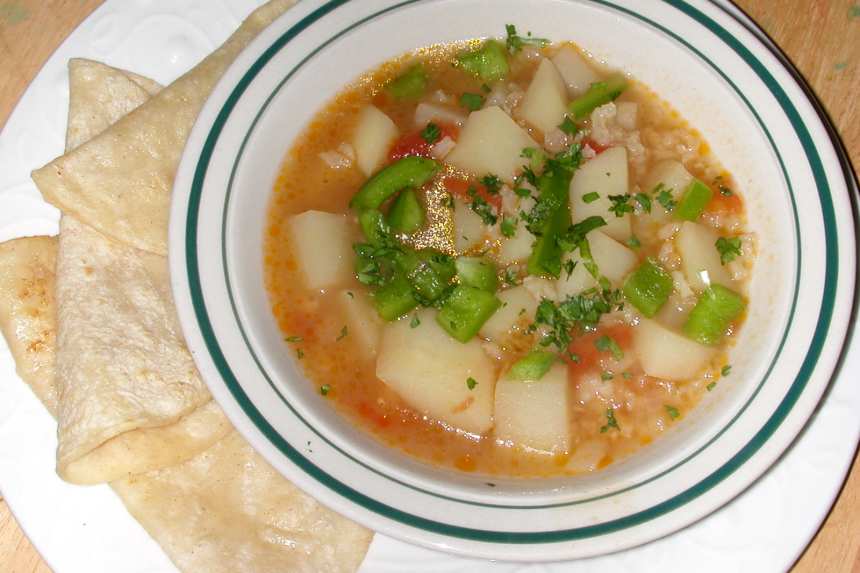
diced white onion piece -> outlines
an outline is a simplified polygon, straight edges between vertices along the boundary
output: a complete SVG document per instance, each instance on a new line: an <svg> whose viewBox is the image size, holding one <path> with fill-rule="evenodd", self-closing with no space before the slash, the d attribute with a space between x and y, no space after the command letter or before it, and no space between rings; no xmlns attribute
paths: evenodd
<svg viewBox="0 0 860 573"><path fill-rule="evenodd" d="M498 107L489 107L484 109L471 113L461 132L458 144L445 160L453 166L480 176L492 174L510 182L521 169L525 161L521 156L522 150L527 147L537 148L538 144L531 138L527 132Z"/></svg>
<svg viewBox="0 0 860 573"><path fill-rule="evenodd" d="M338 146L337 151L351 160L355 160L355 152L353 147L349 143L343 142Z"/></svg>
<svg viewBox="0 0 860 573"><path fill-rule="evenodd" d="M350 167L353 161L348 157L337 151L328 150L319 154L320 159L331 169L341 169Z"/></svg>
<svg viewBox="0 0 860 573"><path fill-rule="evenodd" d="M613 143L621 134L616 126L616 120L617 108L614 102L609 102L594 109L590 115L591 127L590 138L600 145L607 146Z"/></svg>
<svg viewBox="0 0 860 573"><path fill-rule="evenodd" d="M485 353L477 337L464 344L455 340L437 324L434 310L424 309L417 314L421 324L412 328L410 315L383 327L376 372L377 376L415 409L455 428L476 434L486 433L493 426L493 411L495 371L493 362ZM471 390L466 383L472 377L477 383Z"/></svg>
<svg viewBox="0 0 860 573"><path fill-rule="evenodd" d="M556 127L545 133L544 138L544 148L551 153L558 153L568 149L573 142L573 138Z"/></svg>
<svg viewBox="0 0 860 573"><path fill-rule="evenodd" d="M618 102L616 105L616 121L621 128L630 131L636 129L638 106L638 104L634 102Z"/></svg>
<svg viewBox="0 0 860 573"><path fill-rule="evenodd" d="M431 147L430 152L431 156L435 159L440 160L444 159L450 152L456 144L454 140L447 136L446 136Z"/></svg>
<svg viewBox="0 0 860 573"><path fill-rule="evenodd" d="M423 127L432 122L437 123L444 123L457 125L458 127L463 125L466 120L466 115L447 106L421 102L416 108L414 119L415 127Z"/></svg>
<svg viewBox="0 0 860 573"><path fill-rule="evenodd" d="M307 287L313 290L324 289L344 284L352 278L352 271L354 254L352 249L353 233L349 222L344 215L310 210L287 218L286 223L293 250L299 269Z"/></svg>
<svg viewBox="0 0 860 573"><path fill-rule="evenodd" d="M570 97L575 97L584 93L589 88L591 84L599 81L599 77L590 67L583 56L570 46L564 46L552 57L552 61L558 70L566 85Z"/></svg>
<svg viewBox="0 0 860 573"><path fill-rule="evenodd" d="M519 115L526 122L546 134L561 124L567 111L566 85L553 63L547 59L543 59L538 67L520 104Z"/></svg>
<svg viewBox="0 0 860 573"><path fill-rule="evenodd" d="M448 103L451 98L443 89L439 89L434 92L430 94L430 100L439 103Z"/></svg>
<svg viewBox="0 0 860 573"><path fill-rule="evenodd" d="M527 259L531 253L532 248L535 238L528 230L525 222L521 219L517 217L517 224L515 233L513 237L502 239L498 255L499 260L503 265L507 265Z"/></svg>
<svg viewBox="0 0 860 573"><path fill-rule="evenodd" d="M675 247L681 258L681 267L688 282L695 291L702 291L711 284L719 284L730 287L732 283L730 274L721 263L720 255L715 245L718 235L708 227L685 220L675 240Z"/></svg>
<svg viewBox="0 0 860 573"><path fill-rule="evenodd" d="M352 140L352 145L355 151L357 165L365 176L370 176L382 165L394 140L399 136L399 130L391 119L376 107L368 104L359 113L358 122Z"/></svg>
<svg viewBox="0 0 860 573"><path fill-rule="evenodd" d="M604 218L607 223L600 231L619 241L626 241L631 234L630 217L626 214L622 217L618 217L608 209L613 205L607 196L626 194L629 188L628 175L627 150L623 147L612 147L586 162L575 172L570 185L570 198L573 223L579 222L591 216L599 216ZM582 197L592 192L599 193L599 198L589 203L584 202Z"/></svg>
<svg viewBox="0 0 860 573"><path fill-rule="evenodd" d="M484 324L481 328L479 334L483 337L495 342L499 342L505 339L510 333L514 332L518 325L527 325L533 321L538 302L524 286L518 286L497 293L497 297L502 301L502 305Z"/></svg>
<svg viewBox="0 0 860 573"><path fill-rule="evenodd" d="M505 104L508 95L508 91L504 84L500 82L495 84L486 98L483 108L496 107L502 108Z"/></svg>
<svg viewBox="0 0 860 573"><path fill-rule="evenodd" d="M346 318L350 339L356 340L369 356L376 355L383 323L368 297L362 290L344 290L337 294L337 300Z"/></svg>
<svg viewBox="0 0 860 573"><path fill-rule="evenodd" d="M511 216L515 216L518 214L519 198L509 185L503 185L499 192L502 204L502 210L505 215Z"/></svg>
<svg viewBox="0 0 860 573"><path fill-rule="evenodd" d="M654 321L643 318L634 330L633 347L646 374L650 376L672 381L683 381L700 374L714 355L714 349L697 343L660 325Z"/></svg>
<svg viewBox="0 0 860 573"><path fill-rule="evenodd" d="M495 438L531 450L544 453L559 453L568 451L570 443L570 425L568 401L569 385L567 378L567 367L563 364L556 362L540 380L512 380L504 376L497 382L495 392Z"/></svg>
<svg viewBox="0 0 860 573"><path fill-rule="evenodd" d="M480 216L475 213L471 208L469 204L459 200L454 200L454 221L455 247L458 252L463 253L483 242L487 229Z"/></svg>

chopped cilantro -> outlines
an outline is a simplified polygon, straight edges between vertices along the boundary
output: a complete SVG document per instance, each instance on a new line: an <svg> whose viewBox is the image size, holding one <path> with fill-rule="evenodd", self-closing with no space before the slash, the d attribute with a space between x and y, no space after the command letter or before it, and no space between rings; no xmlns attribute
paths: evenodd
<svg viewBox="0 0 860 573"><path fill-rule="evenodd" d="M576 264L576 262L571 259L569 259L564 262L563 267L566 273L568 278L571 276L573 271L574 271Z"/></svg>
<svg viewBox="0 0 860 573"><path fill-rule="evenodd" d="M337 338L336 337L336 341L339 341L346 337L348 333L348 329L346 325L344 325L341 330Z"/></svg>
<svg viewBox="0 0 860 573"><path fill-rule="evenodd" d="M665 211L670 212L674 209L676 203L673 198L672 194L669 189L667 189L663 183L659 183L651 192L657 201L663 207Z"/></svg>
<svg viewBox="0 0 860 573"><path fill-rule="evenodd" d="M518 36L515 25L510 24L505 25L507 37L506 42L507 49L511 54L515 54L522 50L527 45L534 45L538 47L543 47L549 44L549 39L532 37L531 32L527 32L527 37Z"/></svg>
<svg viewBox="0 0 860 573"><path fill-rule="evenodd" d="M629 372L628 371L624 371L623 373L622 371L622 376L625 380L629 380L631 379L633 375Z"/></svg>
<svg viewBox="0 0 860 573"><path fill-rule="evenodd" d="M616 341L608 335L603 335L595 340L595 347L602 352L610 352L616 360L620 360L624 357L624 353Z"/></svg>
<svg viewBox="0 0 860 573"><path fill-rule="evenodd" d="M301 360L302 359L304 358L304 351L300 348L296 350L297 359Z"/></svg>
<svg viewBox="0 0 860 573"><path fill-rule="evenodd" d="M351 291L347 291L346 293L350 298L354 298L354 293Z"/></svg>
<svg viewBox="0 0 860 573"><path fill-rule="evenodd" d="M716 382L711 382L706 386L706 390L710 392L711 391L714 389L717 384Z"/></svg>
<svg viewBox="0 0 860 573"><path fill-rule="evenodd" d="M329 384L323 384L320 388L320 393L324 396L328 395L329 391L330 393L331 388Z"/></svg>
<svg viewBox="0 0 860 573"><path fill-rule="evenodd" d="M664 407L671 419L676 419L680 416L680 412L679 411L676 407L669 405L664 405Z"/></svg>
<svg viewBox="0 0 860 573"><path fill-rule="evenodd" d="M728 197L733 195L733 194L732 190L727 187L723 185L719 185L718 188L721 195L724 196Z"/></svg>
<svg viewBox="0 0 860 573"><path fill-rule="evenodd" d="M620 427L615 416L614 408L608 408L606 412L607 423L600 428L600 433L606 433L610 428L614 428L620 431Z"/></svg>
<svg viewBox="0 0 860 573"><path fill-rule="evenodd" d="M417 315L414 315L411 320L410 323L410 327L413 328L417 328L421 323L421 322Z"/></svg>
<svg viewBox="0 0 860 573"><path fill-rule="evenodd" d="M559 126L559 129L564 133L571 136L575 136L579 130L578 126L572 121L570 117L566 115L563 121Z"/></svg>
<svg viewBox="0 0 860 573"><path fill-rule="evenodd" d="M634 208L630 203L630 195L626 194L621 194L619 195L609 195L608 197L612 204L608 211L615 213L616 217L622 217L627 213L634 213Z"/></svg>
<svg viewBox="0 0 860 573"><path fill-rule="evenodd" d="M472 199L471 208L482 220L485 225L490 226L495 225L498 219L498 218L494 211L493 207L488 204L486 200L485 200L477 194L477 190L473 187L469 187L469 193Z"/></svg>
<svg viewBox="0 0 860 573"><path fill-rule="evenodd" d="M582 200L584 203L589 204L599 199L600 195L596 192L590 192L588 193L587 193L582 196Z"/></svg>
<svg viewBox="0 0 860 573"><path fill-rule="evenodd" d="M469 390L473 390L477 385L478 384L476 380L472 377L470 377L466 379L466 384Z"/></svg>
<svg viewBox="0 0 860 573"><path fill-rule="evenodd" d="M639 192L634 195L635 201L641 206L642 210L646 213L651 213L652 207L651 198L644 193Z"/></svg>
<svg viewBox="0 0 860 573"><path fill-rule="evenodd" d="M529 164L528 169L533 173L542 171L547 161L547 156L545 152L537 148L528 147L521 150L520 158L521 157L529 160Z"/></svg>
<svg viewBox="0 0 860 573"><path fill-rule="evenodd" d="M502 235L508 238L512 237L516 234L517 222L516 218L504 218L501 223L500 228Z"/></svg>
<svg viewBox="0 0 860 573"><path fill-rule="evenodd" d="M725 238L727 237L719 237L716 242L715 245L720 254L721 263L724 265L741 255L741 239L738 237Z"/></svg>
<svg viewBox="0 0 860 573"><path fill-rule="evenodd" d="M452 208L454 207L454 200L452 195L451 194L447 194L441 199L441 204L443 207Z"/></svg>
<svg viewBox="0 0 860 573"><path fill-rule="evenodd" d="M484 101L484 97L479 94L471 93L463 93L459 100L460 105L470 111L475 111L481 108Z"/></svg>
<svg viewBox="0 0 860 573"><path fill-rule="evenodd" d="M292 336L288 336L284 339L288 342L293 343L303 342L303 338L300 336L296 335L290 335Z"/></svg>
<svg viewBox="0 0 860 573"><path fill-rule="evenodd" d="M733 366L726 364L728 365L723 366L721 370L721 375L724 377L729 375L731 371L732 367Z"/></svg>
<svg viewBox="0 0 860 573"><path fill-rule="evenodd" d="M641 247L641 243L639 239L634 235L631 235L631 236L626 242L629 247L635 249L637 249Z"/></svg>
<svg viewBox="0 0 860 573"><path fill-rule="evenodd" d="M566 150L557 154L552 158L547 160L545 168L549 170L555 170L576 171L582 162L582 146L576 142Z"/></svg>
<svg viewBox="0 0 860 573"><path fill-rule="evenodd" d="M521 187L518 187L514 188L514 193L518 196L524 198L529 197L531 196L531 192L529 189Z"/></svg>
<svg viewBox="0 0 860 573"><path fill-rule="evenodd" d="M606 381L612 380L615 376L610 372L606 371L602 371L604 372L601 372L601 380Z"/></svg>
<svg viewBox="0 0 860 573"><path fill-rule="evenodd" d="M420 132L420 136L429 144L433 144L440 139L441 135L441 131L439 127L435 124L431 122L427 124L425 128Z"/></svg>
<svg viewBox="0 0 860 573"><path fill-rule="evenodd" d="M512 267L509 267L505 269L503 278L505 283L509 285L516 285L519 277L519 274L516 268Z"/></svg>
<svg viewBox="0 0 860 573"><path fill-rule="evenodd" d="M540 325L546 327L544 336L540 343L543 347L553 345L561 352L566 352L575 333L595 327L603 314L611 311L615 305L620 302L620 291L597 290L593 288L574 296L569 296L564 300L557 303L548 299L542 299L537 308L534 321L529 330L534 333Z"/></svg>
<svg viewBox="0 0 860 573"><path fill-rule="evenodd" d="M588 233L607 224L604 218L597 216L591 216L575 224L571 225L564 234L558 241L562 249L566 251L571 251L580 248Z"/></svg>
<svg viewBox="0 0 860 573"><path fill-rule="evenodd" d="M501 187L502 183L498 176L489 174L480 179L481 183L485 186L488 193L492 195L498 194Z"/></svg>

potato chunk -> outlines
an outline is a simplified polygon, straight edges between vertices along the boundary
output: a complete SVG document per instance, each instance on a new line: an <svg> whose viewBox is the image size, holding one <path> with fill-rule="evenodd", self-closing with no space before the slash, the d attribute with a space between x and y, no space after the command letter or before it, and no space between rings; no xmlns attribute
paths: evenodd
<svg viewBox="0 0 860 573"><path fill-rule="evenodd" d="M451 426L475 434L486 433L493 425L493 402L495 379L494 363L486 356L478 338L464 344L453 339L436 322L435 311L427 309L418 313L420 324L414 328L410 325L411 318L407 317L384 326L377 364L377 376L417 410ZM470 377L477 383L471 390L467 382Z"/></svg>
<svg viewBox="0 0 860 573"><path fill-rule="evenodd" d="M626 241L631 235L630 217L626 214L622 217L618 217L608 209L612 206L609 196L627 194L629 189L627 151L625 147L612 147L586 162L575 172L570 185L570 199L573 223L577 223L591 216L600 216L606 220L607 225L600 228L601 232L619 241ZM590 193L598 193L598 198L587 203L582 199Z"/></svg>
<svg viewBox="0 0 860 573"><path fill-rule="evenodd" d="M481 244L484 240L487 234L488 228L483 223L481 217L472 210L469 204L459 200L454 200L454 235L455 247L458 253L464 253Z"/></svg>
<svg viewBox="0 0 860 573"><path fill-rule="evenodd" d="M564 364L556 363L540 380L526 381L512 380L504 376L497 382L495 392L495 434L497 438L528 449L546 453L558 453L567 451L570 443L570 421L569 417L567 368Z"/></svg>
<svg viewBox="0 0 860 573"><path fill-rule="evenodd" d="M376 355L383 324L382 320L365 293L357 289L340 291L337 296L337 301L344 313L348 324L348 329L351 339L356 340L369 356Z"/></svg>
<svg viewBox="0 0 860 573"><path fill-rule="evenodd" d="M561 124L567 111L567 93L564 81L553 63L545 58L538 67L519 107L520 117L533 127L539 129L542 133L547 133Z"/></svg>
<svg viewBox="0 0 860 573"><path fill-rule="evenodd" d="M480 176L492 174L510 182L521 168L525 161L521 156L522 150L527 147L539 147L526 131L510 118L503 110L496 106L492 106L471 113L461 132L458 142L453 151L446 157L446 161L456 167Z"/></svg>
<svg viewBox="0 0 860 573"><path fill-rule="evenodd" d="M569 96L574 97L581 95L587 91L591 84L599 81L599 77L590 67L583 56L570 46L564 46L552 57L552 61L558 70L565 83Z"/></svg>
<svg viewBox="0 0 860 573"><path fill-rule="evenodd" d="M356 162L359 168L365 176L370 176L383 164L392 144L399 134L399 130L393 121L384 113L372 105L367 105L360 111L356 128L353 136L352 143L356 156Z"/></svg>
<svg viewBox="0 0 860 573"><path fill-rule="evenodd" d="M538 305L538 301L525 286L522 285L497 293L497 297L502 301L502 305L484 324L480 330L480 335L494 342L499 342L512 332L518 324L529 324L533 319Z"/></svg>
<svg viewBox="0 0 860 573"><path fill-rule="evenodd" d="M721 262L720 255L716 247L716 243L718 236L715 232L703 225L687 221L682 226L677 235L675 245L681 257L682 267L685 277L692 288L699 293L712 283L730 287L732 286L731 276Z"/></svg>
<svg viewBox="0 0 860 573"><path fill-rule="evenodd" d="M307 287L313 290L324 289L344 284L352 278L353 254L353 233L350 223L344 215L311 210L289 217L286 221L287 230L300 271Z"/></svg>
<svg viewBox="0 0 860 573"><path fill-rule="evenodd" d="M624 279L634 268L638 261L636 254L630 249L601 232L603 228L590 232L587 236L591 253L601 275L606 277L614 287L620 286ZM574 295L598 285L596 281L582 263L581 257L578 250L570 257L577 263L569 277L566 272L562 272L557 288L561 297Z"/></svg>
<svg viewBox="0 0 860 573"><path fill-rule="evenodd" d="M678 201L688 186L693 181L693 177L680 162L673 160L664 160L656 164L648 174L645 180L645 192L651 193L659 184L671 193L673 200ZM669 220L671 216L658 201L652 201L652 212L648 215L653 221L664 222Z"/></svg>
<svg viewBox="0 0 860 573"><path fill-rule="evenodd" d="M640 323L634 330L633 347L643 369L647 375L672 381L682 381L700 374L714 355L715 350L695 342L666 328L654 321L643 318Z"/></svg>

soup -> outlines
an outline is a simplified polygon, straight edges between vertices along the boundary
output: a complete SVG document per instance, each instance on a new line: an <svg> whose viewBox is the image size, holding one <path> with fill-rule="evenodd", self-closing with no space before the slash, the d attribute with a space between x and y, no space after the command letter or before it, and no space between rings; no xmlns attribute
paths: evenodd
<svg viewBox="0 0 860 573"><path fill-rule="evenodd" d="M745 231L744 201L699 134L645 86L590 59L574 45L520 35L509 25L506 39L435 46L398 58L361 77L322 108L287 155L271 199L264 257L267 288L275 317L308 378L341 414L376 439L429 463L489 475L536 477L595 471L632 454L678 423L731 369L725 356L744 318L746 285L755 253L754 237Z"/></svg>

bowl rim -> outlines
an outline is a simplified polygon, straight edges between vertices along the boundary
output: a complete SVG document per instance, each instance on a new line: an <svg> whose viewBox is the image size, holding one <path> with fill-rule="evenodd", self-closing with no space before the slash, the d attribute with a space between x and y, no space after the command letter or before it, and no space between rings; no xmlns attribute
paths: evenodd
<svg viewBox="0 0 860 573"><path fill-rule="evenodd" d="M250 46L214 91L200 117L211 121L198 121L184 153L174 191L170 228L171 278L183 328L193 350L202 336L204 349L215 363L221 383L225 384L233 401L229 408L223 403L224 393L212 390L239 429L253 443L261 435L312 478L356 503L363 495L319 470L290 445L266 420L244 392L221 351L207 314L197 263L197 213L207 168L222 128L245 89L269 59L306 27L345 4L348 0L302 2L304 11L299 14L288 12L273 28L291 24L272 43L266 34ZM846 237L837 235L833 212L831 183L809 130L780 84L745 45L693 5L682 0L664 0L689 16L703 23L739 54L745 52L744 60L755 64L756 72L777 96L797 132L816 177L825 225L827 253L824 301L809 353L783 402L752 439L717 471L695 486L656 506L627 518L550 536L545 532L515 536L508 533L487 536L445 525L442 530L373 499L365 498L359 503L371 512L383 511L394 521L422 529L430 525L430 531L447 538L473 539L480 542L530 544L573 540L618 531L663 515L682 506L724 481L754 456L774 435L793 410L813 372L828 379L835 365L834 353L823 348L825 340L836 337L840 346L844 343L847 324L833 323L838 275L829 271L834 263L838 267L838 246ZM771 458L716 503L650 539L679 528L712 511L735 496L770 466ZM811 407L790 430L781 429L789 435L777 449L780 453L800 430L811 412ZM640 19L634 12L609 0L590 0L591 3L606 5ZM237 404L242 412L239 417L254 424L255 429L247 429L234 418ZM391 1L383 3L391 9L414 3L421 0ZM653 23L665 33L686 44L678 35L657 23ZM373 526L400 537L396 531L372 521ZM367 523L362 512L346 511L351 516ZM202 372L212 371L199 365L203 352L193 352ZM816 404L827 383L822 383L812 405ZM692 46L686 45L704 60L709 60ZM406 535L407 540L421 543L420 539ZM853 286L842 289L853 294ZM506 556L518 558L517 551ZM475 554L467 549L452 548ZM528 559L539 557L528 553ZM718 70L731 85L731 80Z"/></svg>

